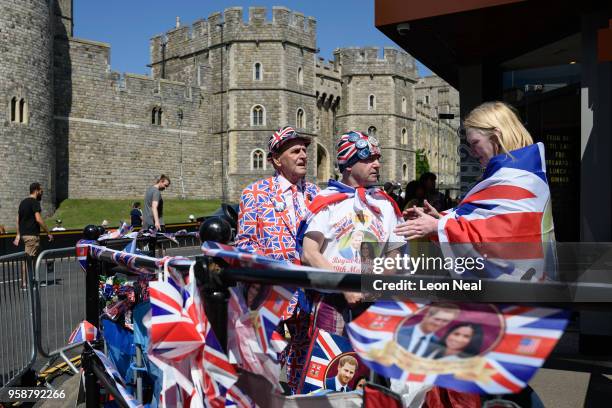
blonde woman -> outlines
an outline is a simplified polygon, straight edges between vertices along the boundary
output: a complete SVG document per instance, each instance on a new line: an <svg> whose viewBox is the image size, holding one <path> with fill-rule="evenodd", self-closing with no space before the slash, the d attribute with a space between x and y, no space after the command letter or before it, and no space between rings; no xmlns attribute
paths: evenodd
<svg viewBox="0 0 612 408"><path fill-rule="evenodd" d="M545 251L551 249L551 245L542 245L543 242L554 242L554 235L549 190L545 166L544 147L542 143L535 143L511 107L502 102L486 102L472 110L464 120L463 127L471 153L480 163L484 170L482 178L466 195L457 207L441 214L426 202L424 208L414 207L405 211L406 222L396 227L395 233L410 239L426 237L440 242L445 256L457 256L457 252L474 253L470 245L455 245L460 244L477 244L496 243L490 249L496 250L495 258L502 258L503 262L487 262L482 269L472 268L466 275L495 278L543 279L545 267L542 260ZM459 274L464 274L466 270L454 270Z"/></svg>

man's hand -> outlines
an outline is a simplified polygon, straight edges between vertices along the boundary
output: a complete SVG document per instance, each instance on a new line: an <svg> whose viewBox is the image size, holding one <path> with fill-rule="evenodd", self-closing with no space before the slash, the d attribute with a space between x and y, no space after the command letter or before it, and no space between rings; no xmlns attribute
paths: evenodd
<svg viewBox="0 0 612 408"><path fill-rule="evenodd" d="M47 236L50 243L51 242L53 241L53 235L50 233L49 232Z"/></svg>
<svg viewBox="0 0 612 408"><path fill-rule="evenodd" d="M19 245L20 237L20 236L21 235L17 234L13 242L14 247L15 246L18 246Z"/></svg>
<svg viewBox="0 0 612 408"><path fill-rule="evenodd" d="M159 222L155 222L155 227L157 231L161 231L161 227Z"/></svg>
<svg viewBox="0 0 612 408"><path fill-rule="evenodd" d="M363 298L363 294L359 292L346 292L345 291L344 296L347 301L349 305L354 305L360 302Z"/></svg>

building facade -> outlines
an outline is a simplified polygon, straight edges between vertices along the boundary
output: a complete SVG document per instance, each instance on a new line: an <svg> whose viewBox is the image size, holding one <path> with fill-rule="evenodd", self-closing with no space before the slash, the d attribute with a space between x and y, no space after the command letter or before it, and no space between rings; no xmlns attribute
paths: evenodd
<svg viewBox="0 0 612 408"><path fill-rule="evenodd" d="M114 198L139 197L161 172L170 176L173 184L166 196L236 201L245 185L273 172L266 158L267 137L281 125L291 125L312 138L308 177L321 185L338 174L334 163L336 136L346 129L357 129L377 136L384 148L381 181L392 180L404 183L414 178L415 153L423 145L419 123L432 120L415 103L416 92L436 94L437 88L421 89L414 59L407 53L391 48L345 48L335 50L332 62L317 58L315 19L282 7L273 7L271 20L266 19L267 9L250 6L246 22L241 7L230 8L187 26L176 24L176 28L150 39L150 76L113 73L110 64L110 49L107 44L72 37L72 0L58 0L51 8L46 0L32 0L27 6L13 0L0 0L2 34L15 45L0 63L0 72L7 80L0 81L0 98L6 108L0 111L0 120L4 125L0 138L8 157L0 165L9 176L8 188L0 193L0 224L13 224L18 201L27 195L27 184L39 180L47 192L43 203L46 216L65 198ZM444 181L453 181L451 158L444 162ZM449 135L441 145L449 149L448 157L458 154ZM22 34L19 29L31 14L36 25ZM442 130L454 125L445 123Z"/></svg>

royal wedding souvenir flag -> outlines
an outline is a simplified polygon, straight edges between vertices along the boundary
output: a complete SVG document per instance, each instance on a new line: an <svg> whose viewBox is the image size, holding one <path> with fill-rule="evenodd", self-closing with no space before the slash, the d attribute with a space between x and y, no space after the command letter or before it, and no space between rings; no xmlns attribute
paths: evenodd
<svg viewBox="0 0 612 408"><path fill-rule="evenodd" d="M363 378L369 378L369 368L362 362L360 357L356 354L347 338L316 329L306 359L306 368L303 372L302 383L298 393L306 394L320 390L325 390L339 392L347 392L355 390L357 382Z"/></svg>
<svg viewBox="0 0 612 408"><path fill-rule="evenodd" d="M419 304L408 301L387 301L376 303L347 326L353 348L365 363L379 374L397 381L435 385L463 392L489 394L519 393L543 364L563 333L568 319L568 313L560 309L515 305L471 304L463 303Z"/></svg>

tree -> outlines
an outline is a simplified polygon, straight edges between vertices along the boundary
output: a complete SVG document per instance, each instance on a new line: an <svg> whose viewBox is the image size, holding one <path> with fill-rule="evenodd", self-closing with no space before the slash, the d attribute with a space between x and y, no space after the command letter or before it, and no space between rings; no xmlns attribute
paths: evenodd
<svg viewBox="0 0 612 408"><path fill-rule="evenodd" d="M415 178L418 180L422 174L430 171L430 169L427 157L423 148L416 151Z"/></svg>

